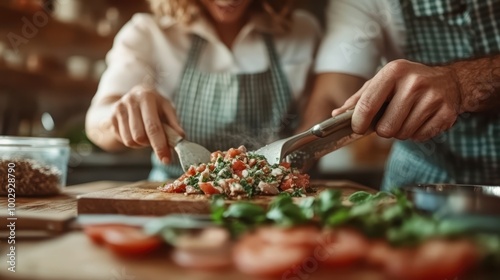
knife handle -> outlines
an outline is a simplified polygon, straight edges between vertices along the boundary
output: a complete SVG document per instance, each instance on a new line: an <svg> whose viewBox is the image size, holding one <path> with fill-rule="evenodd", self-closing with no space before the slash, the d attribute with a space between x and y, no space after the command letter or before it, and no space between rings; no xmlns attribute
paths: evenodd
<svg viewBox="0 0 500 280"><path fill-rule="evenodd" d="M179 135L176 131L167 124L163 123L163 127L167 136L168 143L171 147L175 147L179 142L183 140L183 137Z"/></svg>
<svg viewBox="0 0 500 280"><path fill-rule="evenodd" d="M348 110L345 112L334 117L328 119L316 125L311 129L311 133L318 137L323 138L347 126L351 126L352 116L354 112L354 108ZM375 116L370 126L370 130L375 130L375 126L383 115L388 105L388 102L385 102Z"/></svg>

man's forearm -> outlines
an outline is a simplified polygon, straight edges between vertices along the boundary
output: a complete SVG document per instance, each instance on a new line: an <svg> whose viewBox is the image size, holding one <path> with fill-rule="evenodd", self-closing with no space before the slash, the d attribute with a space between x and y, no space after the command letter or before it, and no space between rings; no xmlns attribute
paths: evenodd
<svg viewBox="0 0 500 280"><path fill-rule="evenodd" d="M457 62L447 66L453 72L461 90L461 112L480 112L497 111L500 107L500 55L493 56L477 59Z"/></svg>

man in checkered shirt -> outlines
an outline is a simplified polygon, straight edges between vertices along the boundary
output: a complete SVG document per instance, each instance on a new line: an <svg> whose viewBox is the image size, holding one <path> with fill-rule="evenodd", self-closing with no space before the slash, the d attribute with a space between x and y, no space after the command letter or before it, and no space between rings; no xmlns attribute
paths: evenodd
<svg viewBox="0 0 500 280"><path fill-rule="evenodd" d="M366 132L373 118L384 103L388 103L387 109L376 127L376 133L383 137L400 139L394 144L387 164L382 188L386 189L417 183L500 184L500 0L330 0L327 16L327 34L319 51L315 70L319 74L311 102L306 113L305 128L331 114L336 115L356 105L351 125L356 133ZM331 108L340 107L331 113Z"/></svg>

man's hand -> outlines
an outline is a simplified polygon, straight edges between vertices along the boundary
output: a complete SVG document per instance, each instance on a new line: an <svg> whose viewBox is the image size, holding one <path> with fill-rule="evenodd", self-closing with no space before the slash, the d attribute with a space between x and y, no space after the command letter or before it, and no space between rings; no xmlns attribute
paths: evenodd
<svg viewBox="0 0 500 280"><path fill-rule="evenodd" d="M115 138L126 146L132 148L138 148L151 146L158 157L164 164L170 162L171 156L167 137L162 124L165 122L169 123L171 127L183 136L184 132L178 123L175 111L170 102L164 98L154 89L137 86L114 103L112 107L111 120L112 130L115 134Z"/></svg>
<svg viewBox="0 0 500 280"><path fill-rule="evenodd" d="M462 90L457 77L452 68L444 67L431 67L403 60L396 60L388 64L377 73L374 78L366 82L361 89L345 102L343 106L333 111L332 116L337 115L351 108L355 107L352 120L352 127L355 132L362 134L366 132L374 117L385 102L390 102L384 114L376 126L376 132L379 136L389 138L393 137L402 140L410 139L418 141L423 141L431 138L450 128L455 122L458 116L462 111Z"/></svg>

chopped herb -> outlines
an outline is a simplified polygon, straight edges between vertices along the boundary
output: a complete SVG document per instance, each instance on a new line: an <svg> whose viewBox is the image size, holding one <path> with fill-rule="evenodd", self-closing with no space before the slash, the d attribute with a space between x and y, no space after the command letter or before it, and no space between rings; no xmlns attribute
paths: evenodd
<svg viewBox="0 0 500 280"><path fill-rule="evenodd" d="M246 179L242 179L240 180L240 184L244 189L246 193L247 193L249 198L253 197L255 193L255 189Z"/></svg>
<svg viewBox="0 0 500 280"><path fill-rule="evenodd" d="M292 197L302 197L304 195L303 190L304 189L298 188L297 188L293 190L291 194Z"/></svg>
<svg viewBox="0 0 500 280"><path fill-rule="evenodd" d="M187 178L187 185L189 185L195 188L195 189L199 189L199 184L198 186L199 180L198 176L192 176Z"/></svg>

